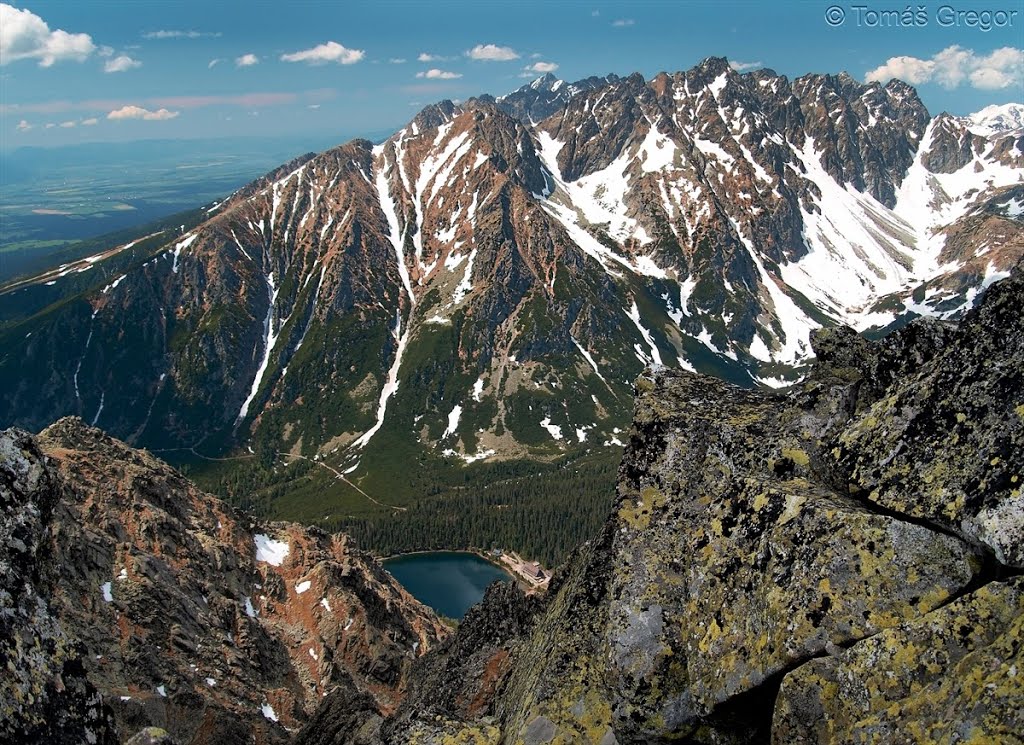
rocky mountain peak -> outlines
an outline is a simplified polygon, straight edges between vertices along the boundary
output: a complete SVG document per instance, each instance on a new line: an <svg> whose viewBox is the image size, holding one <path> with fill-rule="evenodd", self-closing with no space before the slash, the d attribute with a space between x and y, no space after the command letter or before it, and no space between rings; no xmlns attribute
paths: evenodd
<svg viewBox="0 0 1024 745"><path fill-rule="evenodd" d="M70 718L85 711L66 699L94 691L93 720L76 725L99 732L119 732L121 742L146 725L164 727L180 743L283 742L289 729L301 725L334 686L359 687L386 709L393 709L401 697L412 661L446 635L446 629L371 559L358 551L345 537L285 523L256 523L198 489L148 452L133 449L75 418L64 418L35 438L17 431L0 432L0 473L17 475L4 481L5 521L31 516L36 523L30 563L0 577L0 598L27 582L38 599L32 615L14 618L14 636L52 647L46 658L72 671L62 688L35 688L32 695L16 694L25 706L0 718L0 727L48 727L39 717L49 707L66 706L64 729L74 726ZM10 668L27 671L11 682L16 688L34 685L30 650L20 643L3 648ZM24 620L34 624L34 631L19 626ZM67 651L53 650L54 638ZM20 511L5 502L20 500Z"/></svg>
<svg viewBox="0 0 1024 745"><path fill-rule="evenodd" d="M693 71L711 80L722 74L725 74L732 70L729 60L725 57L709 56L697 64L693 69Z"/></svg>
<svg viewBox="0 0 1024 745"><path fill-rule="evenodd" d="M553 92L565 83L557 78L551 73L546 73L529 83L529 87L535 91L542 90Z"/></svg>
<svg viewBox="0 0 1024 745"><path fill-rule="evenodd" d="M565 106L568 101L578 94L619 81L619 77L613 74L602 77L593 76L570 83L561 80L548 72L511 93L495 99L498 105L509 114L526 123L538 122L546 118Z"/></svg>
<svg viewBox="0 0 1024 745"><path fill-rule="evenodd" d="M446 100L426 106L419 112L412 122L422 129L434 129L450 121L456 114L458 107L450 100Z"/></svg>

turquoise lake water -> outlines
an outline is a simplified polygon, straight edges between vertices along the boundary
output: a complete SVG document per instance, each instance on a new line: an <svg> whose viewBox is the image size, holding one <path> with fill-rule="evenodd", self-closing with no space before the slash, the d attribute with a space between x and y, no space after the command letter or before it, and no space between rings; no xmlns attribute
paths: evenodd
<svg viewBox="0 0 1024 745"><path fill-rule="evenodd" d="M473 554L464 552L429 552L396 557L382 562L385 567L413 596L439 613L452 618L461 619L467 610L482 599L485 589L495 581L512 581L512 577L501 569Z"/></svg>

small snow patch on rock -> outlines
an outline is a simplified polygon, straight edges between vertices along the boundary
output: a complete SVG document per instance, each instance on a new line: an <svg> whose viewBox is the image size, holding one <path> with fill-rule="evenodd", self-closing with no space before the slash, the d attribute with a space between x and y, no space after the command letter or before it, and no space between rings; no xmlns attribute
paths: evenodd
<svg viewBox="0 0 1024 745"><path fill-rule="evenodd" d="M256 561L270 564L274 566L280 566L289 553L289 546L287 542L279 541L275 540L264 534L254 534L254 540L256 547Z"/></svg>

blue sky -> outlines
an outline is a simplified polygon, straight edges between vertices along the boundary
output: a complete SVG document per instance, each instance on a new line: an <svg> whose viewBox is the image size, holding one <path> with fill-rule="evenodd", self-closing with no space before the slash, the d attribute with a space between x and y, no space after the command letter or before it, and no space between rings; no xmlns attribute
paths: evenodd
<svg viewBox="0 0 1024 745"><path fill-rule="evenodd" d="M909 7L902 3L771 2L335 2L202 0L111 2L34 0L0 7L0 148L93 141L261 135L286 137L380 135L400 127L422 106L442 98L462 99L484 92L500 96L548 69L567 81L595 74L686 70L707 56L725 56L738 65L769 67L792 78L810 72L848 72L860 80L898 76L915 84L929 110L965 114L990 104L1024 100L1024 11L1019 0L914 4L925 12L913 18L882 14Z"/></svg>

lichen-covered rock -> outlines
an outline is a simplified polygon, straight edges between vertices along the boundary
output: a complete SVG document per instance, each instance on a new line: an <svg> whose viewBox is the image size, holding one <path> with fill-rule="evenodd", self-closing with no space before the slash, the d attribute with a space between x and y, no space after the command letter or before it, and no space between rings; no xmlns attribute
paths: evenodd
<svg viewBox="0 0 1024 745"><path fill-rule="evenodd" d="M838 433L831 450L839 477L846 479L850 490L885 508L934 523L990 548L1001 563L1024 568L1024 292L1024 273L1017 271L1013 276L990 287L981 306L968 315L930 362L893 380L876 400ZM879 345L883 351L899 343L908 334L900 333ZM912 328L929 328L935 324L915 323Z"/></svg>
<svg viewBox="0 0 1024 745"><path fill-rule="evenodd" d="M529 653L523 647L514 661L540 651L540 662L521 663L538 668L513 726L517 737L597 741L608 731L621 743L672 737L757 737L757 725L737 720L728 704L806 660L931 611L967 586L982 568L981 558L967 542L889 514L880 514L831 490L814 477L814 458L785 411L785 400L776 395L739 391L715 379L661 369L641 377L630 450L620 473L618 506L605 544L594 547L607 581L599 611L588 626L541 620ZM581 605L580 587L574 586L565 602Z"/></svg>
<svg viewBox="0 0 1024 745"><path fill-rule="evenodd" d="M775 711L772 738L776 745L835 742L865 743L1018 743L1024 726L1024 577L1004 582L993 582L923 617L871 637L838 654L811 661L784 677Z"/></svg>
<svg viewBox="0 0 1024 745"><path fill-rule="evenodd" d="M157 727L147 727L138 732L127 741L125 745L176 745L176 743L167 731Z"/></svg>
<svg viewBox="0 0 1024 745"><path fill-rule="evenodd" d="M84 673L83 649L67 631L50 608L47 599L53 580L53 567L40 560L45 554L45 534L53 509L62 492L55 482L33 437L17 430L0 431L0 671L0 742L44 742L62 745L117 743L116 732L108 706Z"/></svg>

